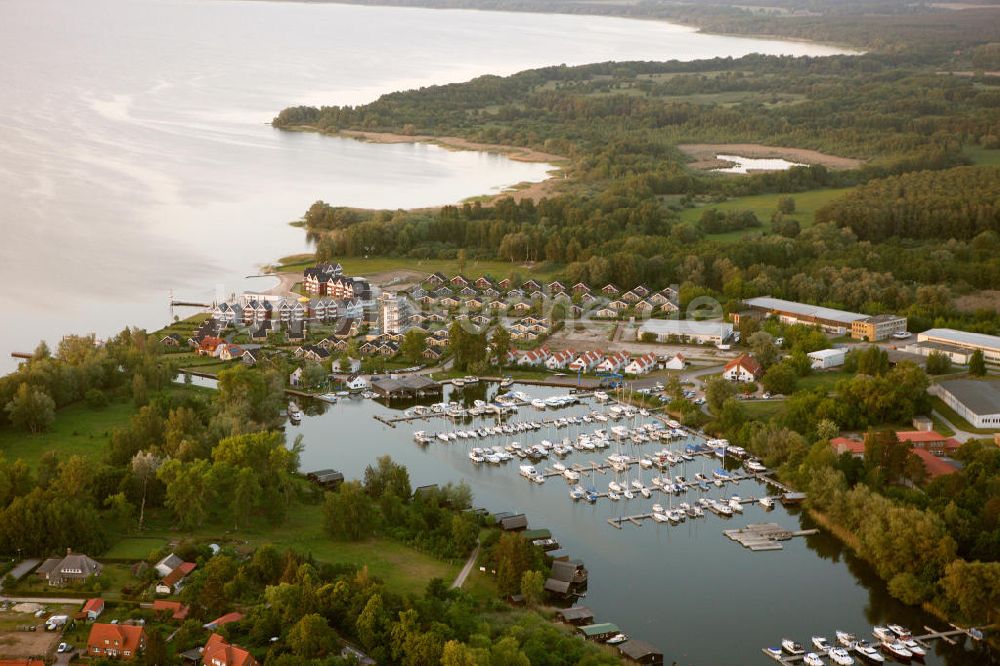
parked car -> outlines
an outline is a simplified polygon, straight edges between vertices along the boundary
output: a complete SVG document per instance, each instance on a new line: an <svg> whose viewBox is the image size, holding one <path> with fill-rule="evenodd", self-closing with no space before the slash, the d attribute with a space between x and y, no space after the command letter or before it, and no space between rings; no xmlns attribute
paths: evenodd
<svg viewBox="0 0 1000 666"><path fill-rule="evenodd" d="M912 336L911 332L906 331L902 331L904 332L898 332L893 334L894 339L906 339Z"/></svg>
<svg viewBox="0 0 1000 666"><path fill-rule="evenodd" d="M64 642L60 642L57 648L57 653L62 653L69 652L72 648L72 646Z"/></svg>

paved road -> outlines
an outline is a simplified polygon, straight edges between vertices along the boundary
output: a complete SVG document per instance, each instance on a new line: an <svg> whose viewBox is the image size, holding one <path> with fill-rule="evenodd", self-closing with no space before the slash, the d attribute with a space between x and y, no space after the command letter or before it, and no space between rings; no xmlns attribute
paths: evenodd
<svg viewBox="0 0 1000 666"><path fill-rule="evenodd" d="M971 439L989 437L989 435L981 435L961 430L947 419L939 411L933 411L932 415L941 421L952 430L955 432L954 438L959 442L963 443Z"/></svg>
<svg viewBox="0 0 1000 666"><path fill-rule="evenodd" d="M28 597L0 596L0 600L5 600L14 603L36 603L44 605L56 605L69 604L82 606L87 599L81 598L68 598L46 597Z"/></svg>
<svg viewBox="0 0 1000 666"><path fill-rule="evenodd" d="M475 566L478 556L481 547L478 544L474 550L451 586L453 588L461 588L464 584L473 567Z"/></svg>

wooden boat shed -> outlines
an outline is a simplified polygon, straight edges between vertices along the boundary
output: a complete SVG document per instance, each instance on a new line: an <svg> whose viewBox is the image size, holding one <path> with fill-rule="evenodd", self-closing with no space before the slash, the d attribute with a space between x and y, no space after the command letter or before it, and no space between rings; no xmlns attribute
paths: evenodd
<svg viewBox="0 0 1000 666"><path fill-rule="evenodd" d="M622 657L630 662L641 664L659 666L663 664L663 653L647 642L639 640L629 640L619 646L619 651Z"/></svg>
<svg viewBox="0 0 1000 666"><path fill-rule="evenodd" d="M574 606L569 608L558 610L557 614L561 619L565 623L579 626L593 623L594 615L593 611L587 607L583 606Z"/></svg>
<svg viewBox="0 0 1000 666"><path fill-rule="evenodd" d="M526 530L528 526L528 521L525 514L516 514L502 518L500 524L501 529L505 531L517 531Z"/></svg>
<svg viewBox="0 0 1000 666"><path fill-rule="evenodd" d="M334 469L324 469L310 472L306 476L307 479L317 484L326 489L334 489L344 482L344 474Z"/></svg>
<svg viewBox="0 0 1000 666"><path fill-rule="evenodd" d="M587 640L604 641L620 633L619 627L612 623L599 623L580 626L577 629Z"/></svg>

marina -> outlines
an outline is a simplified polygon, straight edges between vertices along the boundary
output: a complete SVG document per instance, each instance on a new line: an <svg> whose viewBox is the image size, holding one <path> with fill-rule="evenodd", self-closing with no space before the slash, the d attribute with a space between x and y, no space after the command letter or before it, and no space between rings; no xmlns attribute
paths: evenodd
<svg viewBox="0 0 1000 666"><path fill-rule="evenodd" d="M763 524L752 524L744 528L724 531L724 535L752 551L782 550L783 546L777 542L789 540L794 537L801 537L810 536L819 532L815 529L809 530L794 530L783 528L776 523L767 523Z"/></svg>
<svg viewBox="0 0 1000 666"><path fill-rule="evenodd" d="M533 526L545 526L551 535L531 538L555 558L569 554L586 562L590 578L583 598L571 595L566 601L586 606L596 618L587 623L613 622L635 643L645 641L662 651L666 663L715 664L774 663L759 651L767 636L808 636L819 627L864 627L880 622L900 622L915 627L940 624L918 607L905 606L889 596L879 578L825 530L780 542L784 549L757 558L728 538L722 531L771 522L795 531L817 528L797 505L802 496L767 472L752 473L744 466L751 457L724 446L652 410L602 422L593 418L592 411L607 415L616 403L593 398L558 408L523 406L504 415L469 416L478 403L498 405L499 385L482 381L473 386L447 387L439 398L387 406L378 400L347 400L307 407L302 423L289 432L304 435L302 462L304 469L338 469L348 478L360 478L375 456L386 455L407 466L413 485L467 482L478 505L507 510L512 517L523 513ZM923 663L929 666L996 666L989 653L972 640L954 645L935 639ZM743 511L730 516L702 508L703 517L661 523L652 517L654 503L665 511L687 502L693 511L700 498L728 504L735 494ZM392 419L417 406L429 409L438 402L465 409L465 416L415 421L412 426L391 428L373 416ZM636 428L647 424L678 435L638 443L624 436L620 444L628 462L615 458L616 469L606 457L619 455L610 427ZM545 441L561 445L567 436L575 447L565 457L523 458L505 450L516 441L525 451ZM539 430L461 438L456 432L528 422L543 424ZM567 395L567 388L515 384L510 388L540 400ZM609 436L607 449L576 449L580 437L604 428ZM472 462L471 450L498 447L511 458L501 463ZM726 626L726 640L703 641L706 616ZM689 489L678 495L661 491L653 484L668 475L676 486L680 475ZM455 439L416 443L413 434L423 426L426 436L455 432ZM676 457L673 465L643 467L638 461L652 463L663 448ZM782 602L761 613L761 599L774 598L779 588ZM624 487L640 479L650 497L632 488L627 499ZM521 466L531 466L543 480L540 484L521 473ZM582 421L558 427L553 422L572 417ZM621 489L615 501L607 485L614 481ZM577 485L584 491L579 500L569 498ZM702 492L697 475L703 475L708 490ZM565 477L566 470L580 475L575 481ZM589 485L599 495L587 500Z"/></svg>

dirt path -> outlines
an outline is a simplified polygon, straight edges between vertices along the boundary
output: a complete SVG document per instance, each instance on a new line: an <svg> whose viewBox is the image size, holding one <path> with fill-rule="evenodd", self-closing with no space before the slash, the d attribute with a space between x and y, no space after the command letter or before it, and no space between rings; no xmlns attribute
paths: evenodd
<svg viewBox="0 0 1000 666"><path fill-rule="evenodd" d="M462 587L476 562L480 551L480 547L478 544L474 550L451 586L453 589Z"/></svg>
<svg viewBox="0 0 1000 666"><path fill-rule="evenodd" d="M734 154L749 158L779 158L804 164L825 166L832 169L841 170L857 168L864 161L855 159L830 155L807 149L766 146L760 144L681 144L676 147L696 160L688 165L697 169L711 169L727 165L724 161L718 160L716 154Z"/></svg>

